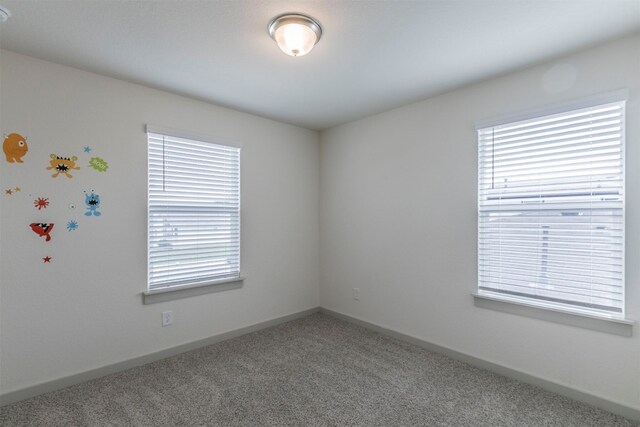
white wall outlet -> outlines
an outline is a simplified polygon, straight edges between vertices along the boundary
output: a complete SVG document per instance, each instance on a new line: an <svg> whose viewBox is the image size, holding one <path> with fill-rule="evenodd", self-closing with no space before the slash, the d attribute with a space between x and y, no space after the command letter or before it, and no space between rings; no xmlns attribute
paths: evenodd
<svg viewBox="0 0 640 427"><path fill-rule="evenodd" d="M163 327L172 325L173 323L173 312L171 311L163 311L162 314L162 325Z"/></svg>
<svg viewBox="0 0 640 427"><path fill-rule="evenodd" d="M353 288L353 299L355 300L359 300L360 298L360 293L359 288Z"/></svg>

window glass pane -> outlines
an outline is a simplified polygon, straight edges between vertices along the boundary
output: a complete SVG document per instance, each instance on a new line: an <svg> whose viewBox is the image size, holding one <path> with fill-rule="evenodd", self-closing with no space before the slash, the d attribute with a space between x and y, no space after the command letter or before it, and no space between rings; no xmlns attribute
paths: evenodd
<svg viewBox="0 0 640 427"><path fill-rule="evenodd" d="M479 233L479 293L505 296L513 299L594 314L622 315L624 307L624 102L619 102L567 112L479 130L479 175L478 179Z"/></svg>
<svg viewBox="0 0 640 427"><path fill-rule="evenodd" d="M177 286L201 284L221 279L239 277L240 263L240 148L150 133L148 137L148 290Z"/></svg>

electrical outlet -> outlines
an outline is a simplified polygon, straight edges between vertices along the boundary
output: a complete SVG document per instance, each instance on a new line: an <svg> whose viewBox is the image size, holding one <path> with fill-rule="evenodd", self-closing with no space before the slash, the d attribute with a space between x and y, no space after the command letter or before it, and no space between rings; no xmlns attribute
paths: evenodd
<svg viewBox="0 0 640 427"><path fill-rule="evenodd" d="M162 314L162 325L163 327L172 325L173 323L173 315L172 311L163 311Z"/></svg>
<svg viewBox="0 0 640 427"><path fill-rule="evenodd" d="M359 288L353 288L353 299L355 300L359 300L360 298Z"/></svg>

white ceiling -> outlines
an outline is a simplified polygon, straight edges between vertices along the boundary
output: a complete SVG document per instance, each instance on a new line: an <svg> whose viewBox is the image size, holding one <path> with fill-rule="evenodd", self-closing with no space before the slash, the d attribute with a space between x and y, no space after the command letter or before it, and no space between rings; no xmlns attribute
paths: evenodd
<svg viewBox="0 0 640 427"><path fill-rule="evenodd" d="M308 128L320 130L428 97L473 82L520 68L605 41L640 29L640 0L537 0L361 1L341 0L310 1L252 0L217 1L53 1L0 0L14 15L0 26L1 47L12 51L158 88ZM325 29L322 39L312 52L304 57L294 58L281 53L266 31L270 18L285 12L302 12L317 18Z"/></svg>

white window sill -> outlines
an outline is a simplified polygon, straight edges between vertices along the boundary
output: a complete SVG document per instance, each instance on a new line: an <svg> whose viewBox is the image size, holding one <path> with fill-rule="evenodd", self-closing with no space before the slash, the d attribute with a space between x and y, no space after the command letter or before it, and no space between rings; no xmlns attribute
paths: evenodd
<svg viewBox="0 0 640 427"><path fill-rule="evenodd" d="M236 289L243 287L244 276L237 278L230 278L194 285L179 286L148 291L142 293L143 299L143 304L151 304L200 295Z"/></svg>
<svg viewBox="0 0 640 427"><path fill-rule="evenodd" d="M545 307L515 301L497 296L473 293L474 306L509 313L572 326L628 337L632 336L634 321L628 319L611 317L611 318L573 312L557 308Z"/></svg>

